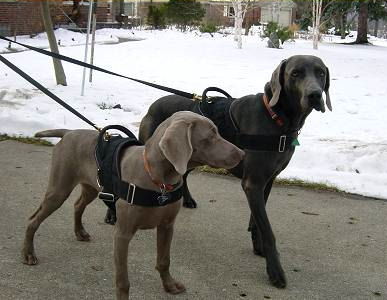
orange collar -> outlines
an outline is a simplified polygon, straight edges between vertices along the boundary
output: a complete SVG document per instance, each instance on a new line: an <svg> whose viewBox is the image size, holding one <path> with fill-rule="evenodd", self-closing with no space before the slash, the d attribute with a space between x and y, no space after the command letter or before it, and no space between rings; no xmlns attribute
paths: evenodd
<svg viewBox="0 0 387 300"><path fill-rule="evenodd" d="M145 148L144 147L143 154L144 167L151 179L154 184L159 187L162 192L169 192L175 189L175 185L171 184L166 184L159 181L155 179L154 178L152 175L151 168L146 156Z"/></svg>
<svg viewBox="0 0 387 300"><path fill-rule="evenodd" d="M281 117L277 115L270 106L269 103L268 99L266 94L263 94L263 101L267 110L269 113L271 117L276 123L279 127L282 127L284 124L284 122Z"/></svg>

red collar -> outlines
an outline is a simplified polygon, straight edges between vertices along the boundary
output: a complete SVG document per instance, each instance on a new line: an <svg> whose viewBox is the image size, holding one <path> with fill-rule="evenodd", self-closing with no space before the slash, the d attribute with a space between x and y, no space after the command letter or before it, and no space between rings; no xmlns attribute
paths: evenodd
<svg viewBox="0 0 387 300"><path fill-rule="evenodd" d="M279 127L282 127L284 124L284 122L282 118L276 114L270 106L269 103L268 99L266 94L263 94L263 101L267 110L269 113L271 117L276 123Z"/></svg>
<svg viewBox="0 0 387 300"><path fill-rule="evenodd" d="M175 189L175 185L171 184L166 184L159 181L155 179L154 178L152 175L151 168L146 156L145 148L144 147L143 154L144 167L151 179L154 184L159 187L162 192L169 192Z"/></svg>

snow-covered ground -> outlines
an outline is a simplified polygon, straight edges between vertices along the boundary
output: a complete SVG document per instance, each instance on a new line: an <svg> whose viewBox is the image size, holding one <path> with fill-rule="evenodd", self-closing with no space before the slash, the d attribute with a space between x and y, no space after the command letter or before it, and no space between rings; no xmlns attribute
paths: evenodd
<svg viewBox="0 0 387 300"><path fill-rule="evenodd" d="M334 112L313 112L307 120L300 137L301 144L287 169L281 174L281 178L298 178L306 181L328 183L348 192L387 199L387 127L386 123L387 105L387 40L373 40L374 46L352 46L337 44L337 38L326 38L317 51L313 50L311 41L298 40L284 44L284 50L266 49L266 43L257 36L244 37L243 49L237 49L232 37L219 34L214 37L193 32L185 33L174 31L136 31L104 29L98 30L94 64L123 74L190 92L201 93L207 86L218 86L236 97L262 92L264 85L270 78L272 72L281 60L295 54L310 54L320 56L330 69L331 81L330 93ZM64 62L68 83L67 87L55 85L51 58L30 51L3 55L100 126L117 123L122 124L137 132L139 122L152 102L166 93L134 82L96 72L93 73L93 82L86 85L85 97L80 96L81 88L82 68ZM54 128L89 128L89 126L37 90L4 65L0 65L0 133L29 136L40 130ZM60 53L82 60L84 51L84 35L59 29L56 33L61 42ZM48 46L46 35L42 34L34 38L20 37L19 41L41 47ZM116 44L118 37L141 38L145 40ZM6 51L7 43L0 41L0 52ZM110 109L120 103L123 109Z"/></svg>

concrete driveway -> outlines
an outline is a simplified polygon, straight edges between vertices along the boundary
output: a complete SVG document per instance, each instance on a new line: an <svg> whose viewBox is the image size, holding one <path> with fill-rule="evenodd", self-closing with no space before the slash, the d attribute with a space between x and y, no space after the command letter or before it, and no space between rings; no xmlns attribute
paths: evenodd
<svg viewBox="0 0 387 300"><path fill-rule="evenodd" d="M267 206L288 281L288 287L282 291L270 286L265 269L265 259L253 255L248 230L249 210L238 179L199 173L189 177L189 184L199 204L198 210L182 209L178 217L173 241L171 270L174 276L186 284L187 292L178 296L171 296L164 293L157 273L154 269L156 252L155 230L138 232L129 246L129 265L131 285L131 299L352 299L387 299L387 202L342 194L310 191L297 188L275 187ZM87 209L84 219L85 227L92 236L90 243L76 241L73 232L73 204L76 193L55 213L42 224L36 236L36 251L41 264L34 266L26 266L21 263L20 251L27 219L38 206L45 191L52 148L28 145L4 140L0 145L0 193L1 197L0 226L0 299L114 299L112 248L113 227L103 223L105 208L102 202L96 201Z"/></svg>

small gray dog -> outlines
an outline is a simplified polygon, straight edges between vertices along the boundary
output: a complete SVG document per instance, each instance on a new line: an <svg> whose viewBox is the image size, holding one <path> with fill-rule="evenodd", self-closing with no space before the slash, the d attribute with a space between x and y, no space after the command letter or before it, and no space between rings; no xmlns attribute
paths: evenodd
<svg viewBox="0 0 387 300"><path fill-rule="evenodd" d="M308 115L314 110L325 112L325 104L322 96L325 91L327 107L332 110L329 94L330 78L328 69L320 58L308 55L296 55L282 61L273 73L270 81L265 86L265 92L232 100L224 119L218 123L215 119L209 116L217 125L222 136L247 152L245 158L237 167L230 170L232 174L242 179L242 186L248 200L251 211L249 230L252 238L254 253L266 257L267 271L271 283L278 288L283 288L287 285L285 275L281 265L274 235L265 208L272 186L274 179L288 164L295 150L298 135ZM200 112L200 103L180 96L171 95L159 99L151 105L146 115L141 122L139 138L143 143L149 138L160 123L177 111L185 110ZM191 207L196 207L196 203L192 198L186 184L187 172L184 177L184 206ZM236 128L236 133L230 135L230 131L224 132L223 126L226 118L232 119L232 126Z"/></svg>
<svg viewBox="0 0 387 300"><path fill-rule="evenodd" d="M159 192L159 186L155 185L155 180L167 184L175 184L180 182L187 169L206 164L216 167L231 168L235 167L244 157L244 152L220 136L214 123L208 119L191 112L177 112L160 124L152 136L147 141L145 146L134 146L124 149L120 161L120 167L123 180L145 189ZM87 205L96 198L100 188L97 182L97 166L94 155L98 135L98 131L88 130L75 130L57 129L37 133L36 137L58 137L62 138L53 151L51 171L47 190L43 201L37 210L31 217L26 231L22 253L25 264L34 265L38 262L34 249L34 236L40 224L50 215L61 206L76 186L80 184L82 188L81 195L75 204L75 234L78 240L87 241L91 238L82 225L82 215ZM157 227L157 263L156 268L159 272L165 290L173 294L182 293L185 289L184 285L174 279L169 273L170 259L170 249L175 219L181 205L181 200L159 207L147 207L132 205L120 198L116 204L117 220L114 237L114 256L116 275L116 291L117 299L129 299L129 285L127 265L128 247L130 241L138 229L149 229Z"/></svg>

